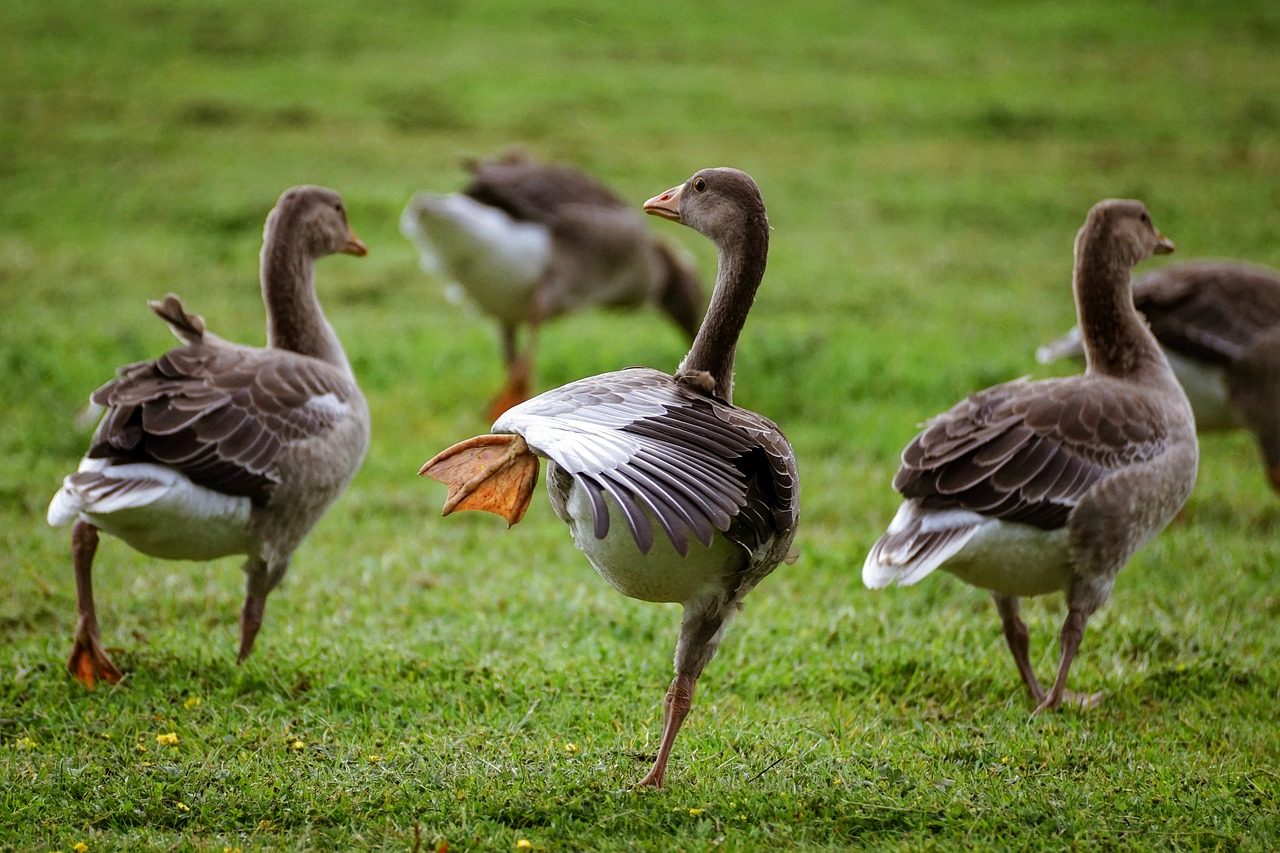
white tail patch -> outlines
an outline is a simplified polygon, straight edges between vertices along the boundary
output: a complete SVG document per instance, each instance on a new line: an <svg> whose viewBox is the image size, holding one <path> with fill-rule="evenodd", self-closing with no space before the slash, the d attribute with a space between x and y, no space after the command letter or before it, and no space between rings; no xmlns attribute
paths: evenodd
<svg viewBox="0 0 1280 853"><path fill-rule="evenodd" d="M1036 360L1042 364L1048 364L1066 358L1078 358L1083 357L1084 351L1080 332L1078 327L1073 327L1068 333L1039 347L1036 352Z"/></svg>
<svg viewBox="0 0 1280 853"><path fill-rule="evenodd" d="M173 559L208 559L246 551L249 543L248 523L252 505L247 497L226 495L198 485L177 471L158 465L145 463L111 464L105 460L84 458L78 472L67 477L49 505L47 520L51 526L60 526L80 518L125 541L144 554Z"/></svg>
<svg viewBox="0 0 1280 853"><path fill-rule="evenodd" d="M964 510L931 510L922 508L917 500L907 500L902 503L884 535L875 543L864 562L862 577L865 586L874 590L891 584L910 585L923 579L960 551L978 530L991 520L976 513Z"/></svg>

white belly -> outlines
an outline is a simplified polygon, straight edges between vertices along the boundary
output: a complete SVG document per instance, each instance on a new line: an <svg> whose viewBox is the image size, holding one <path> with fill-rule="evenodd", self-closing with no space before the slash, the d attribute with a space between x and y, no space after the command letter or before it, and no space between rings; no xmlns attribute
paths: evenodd
<svg viewBox="0 0 1280 853"><path fill-rule="evenodd" d="M1230 430L1241 426L1229 403L1229 393L1223 368L1205 364L1165 350L1169 363L1185 392L1192 407L1198 431Z"/></svg>
<svg viewBox="0 0 1280 853"><path fill-rule="evenodd" d="M940 566L971 585L1009 595L1034 596L1064 590L1071 577L1066 528L1048 531L1023 524L991 520L981 526L959 551Z"/></svg>
<svg viewBox="0 0 1280 853"><path fill-rule="evenodd" d="M691 541L688 556L680 557L652 515L648 517L654 533L654 543L648 554L641 554L616 502L606 494L605 498L610 514L609 531L603 540L595 537L590 499L576 483L570 489L566 505L567 519L575 544L586 556L598 573L617 590L628 597L647 601L685 603L701 596L721 590L727 577L742 566L747 552L717 533L710 547L704 547L695 540Z"/></svg>

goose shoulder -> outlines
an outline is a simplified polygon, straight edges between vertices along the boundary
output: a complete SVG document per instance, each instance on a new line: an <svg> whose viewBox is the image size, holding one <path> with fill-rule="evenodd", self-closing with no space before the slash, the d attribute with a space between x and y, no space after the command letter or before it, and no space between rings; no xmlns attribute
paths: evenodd
<svg viewBox="0 0 1280 853"><path fill-rule="evenodd" d="M494 424L494 431L520 434L534 451L549 459L592 497L596 535L603 536L609 526L606 493L621 509L636 544L645 552L652 545L654 533L647 520L651 514L679 553L686 554L691 537L708 546L718 531L760 558L789 547L798 513L798 479L792 449L773 421L687 387L661 371L637 368L585 379L548 392L509 410Z"/></svg>

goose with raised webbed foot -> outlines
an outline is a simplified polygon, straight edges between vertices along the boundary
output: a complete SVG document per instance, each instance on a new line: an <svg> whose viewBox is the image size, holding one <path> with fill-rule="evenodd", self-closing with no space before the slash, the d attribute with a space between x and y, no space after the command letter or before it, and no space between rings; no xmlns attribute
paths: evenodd
<svg viewBox="0 0 1280 853"><path fill-rule="evenodd" d="M675 655L675 676L666 695L662 735L654 763L640 785L663 786L671 748L691 706L696 683L745 596L788 555L798 520L798 477L792 448L771 420L732 404L735 348L766 266L769 232L765 208L755 181L739 170L722 168L700 170L684 183L644 203L644 211L691 226L713 241L718 250L719 267L712 301L689 352L674 375L641 367L586 378L547 392L507 411L493 424L493 432L450 447L424 465L421 472L449 485L444 514L460 509L484 509L517 523L530 503L541 457L548 460L548 495L556 515L569 526L574 541L600 575L622 594L641 600L682 603L684 612Z"/></svg>

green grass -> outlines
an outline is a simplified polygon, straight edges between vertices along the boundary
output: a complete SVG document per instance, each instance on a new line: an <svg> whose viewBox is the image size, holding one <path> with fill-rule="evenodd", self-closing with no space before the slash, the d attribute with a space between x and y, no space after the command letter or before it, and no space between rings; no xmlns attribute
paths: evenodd
<svg viewBox="0 0 1280 853"><path fill-rule="evenodd" d="M1183 256L1234 256L1280 266L1280 8L1273 3L839 3L783 8L774 3L480 3L86 2L0 3L0 848L35 849L413 848L488 849L691 849L996 847L1277 847L1280 750L1275 711L1280 692L1280 503L1266 488L1247 436L1206 439L1199 486L1178 522L1133 560L1087 634L1072 684L1108 691L1100 709L1032 718L987 597L949 577L873 595L860 587L860 561L896 506L888 480L916 424L974 388L1031 372L1034 346L1070 325L1071 240L1089 205L1104 196L1140 196ZM482 403L500 381L493 331L444 300L395 226L410 193L459 185L459 158L513 144L593 169L636 203L706 165L737 164L760 180L775 228L769 271L740 350L737 400L780 421L799 452L803 482L802 558L760 586L704 677L663 792L630 791L654 752L679 611L620 598L593 574L541 497L513 531L491 517L437 518L443 490L413 474L438 449L483 430ZM323 261L320 291L371 400L375 440L362 474L297 554L248 664L233 665L241 580L235 560L193 565L152 560L106 539L94 574L105 639L130 677L89 695L62 671L76 615L66 532L45 527L45 504L88 440L70 424L84 397L119 364L157 355L172 342L144 301L175 290L224 337L262 341L255 263L263 216L283 187L307 181L339 188L371 256ZM634 363L673 368L684 347L658 317L597 314L561 321L542 336L541 387ZM1061 603L1056 598L1028 604L1037 668L1052 671ZM653 224L690 248L710 274L712 249L686 228Z"/></svg>

